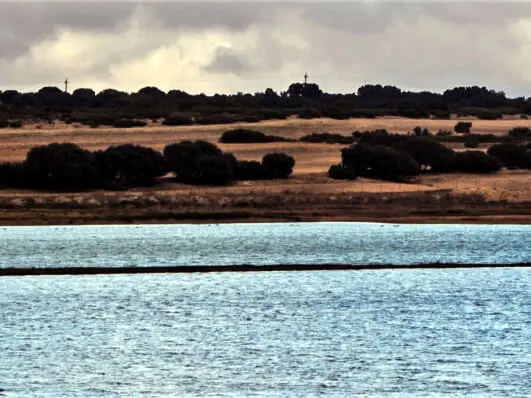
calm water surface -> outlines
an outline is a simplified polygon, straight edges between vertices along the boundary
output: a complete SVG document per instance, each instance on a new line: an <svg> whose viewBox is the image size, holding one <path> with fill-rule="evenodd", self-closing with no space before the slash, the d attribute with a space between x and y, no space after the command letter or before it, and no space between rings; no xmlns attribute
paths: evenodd
<svg viewBox="0 0 531 398"><path fill-rule="evenodd" d="M531 261L531 226L527 225L414 225L355 223L281 223L273 224L165 225L28 227L0 227L0 267L101 266L140 266L173 265L278 264L293 263L297 264L348 263L374 264L383 263L407 264L429 262L496 263L511 263Z"/></svg>

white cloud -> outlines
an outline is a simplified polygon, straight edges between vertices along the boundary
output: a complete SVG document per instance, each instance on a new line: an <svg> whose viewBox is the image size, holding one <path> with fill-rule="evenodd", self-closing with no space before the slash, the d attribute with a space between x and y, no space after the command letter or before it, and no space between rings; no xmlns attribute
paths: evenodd
<svg viewBox="0 0 531 398"><path fill-rule="evenodd" d="M484 85L519 96L531 92L531 75L528 71L531 63L531 19L513 16L514 10L502 21L494 23L468 23L466 18L452 19L452 12L441 15L414 6L394 9L371 9L369 15L377 22L380 14L385 23L375 29L348 29L348 12L352 13L352 23L356 24L356 7L336 11L342 15L342 26L334 26L329 17L328 23L319 23L319 19L303 12L304 6L281 6L266 19L260 18L237 29L217 24L203 27L161 24L157 15L146 6L137 7L132 14L110 29L94 30L72 26L57 26L51 34L32 44L26 52L14 58L0 60L0 86L21 89L34 89L47 85L58 85L67 76L74 87L91 87L97 90L110 87L131 91L151 84L166 90L181 89L191 92L213 92L262 91L267 87L282 90L306 73L326 91L351 92L364 83L392 84L408 89L442 90L458 85ZM225 68L216 69L215 64L220 54L230 54L236 66L233 72ZM484 5L474 7L467 5L467 10L474 10L491 22L493 10Z"/></svg>

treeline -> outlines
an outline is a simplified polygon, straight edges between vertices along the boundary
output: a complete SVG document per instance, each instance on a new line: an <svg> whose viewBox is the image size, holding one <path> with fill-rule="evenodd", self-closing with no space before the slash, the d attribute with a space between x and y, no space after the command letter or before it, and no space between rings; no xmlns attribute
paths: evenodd
<svg viewBox="0 0 531 398"><path fill-rule="evenodd" d="M504 93L477 86L452 88L442 93L404 91L394 86L364 85L355 92L346 94L324 93L316 83L293 83L284 91L278 93L269 88L262 92L252 93L240 93L233 95L217 94L209 96L203 94L193 95L180 90L163 91L155 87L145 87L134 93L128 93L113 89L107 89L97 93L89 88L80 88L68 94L56 87L45 87L34 93L23 93L13 90L0 91L0 127L16 127L26 120L50 121L60 119L68 123L80 123L92 126L141 127L146 119L161 120L166 125L217 124L240 122L254 122L270 119L282 119L295 114L302 118L327 117L337 119L364 117L371 118L386 115L416 118L434 118L447 119L452 114L493 120L501 118L505 114L531 114L531 98L508 98Z"/></svg>
<svg viewBox="0 0 531 398"><path fill-rule="evenodd" d="M490 147L487 152L469 150L457 152L441 144L422 137L392 136L376 132L364 136L355 144L341 150L341 163L331 166L328 173L330 178L337 179L354 179L362 177L401 182L406 181L422 173L451 173L458 172L483 174L499 171L502 167L513 168L531 169L531 145L521 145L510 143L496 144Z"/></svg>
<svg viewBox="0 0 531 398"><path fill-rule="evenodd" d="M463 143L466 147L473 148L478 146L482 143L504 143L519 142L531 140L531 129L527 127L516 127L509 130L507 134L502 136L491 134L475 134L471 132L472 126L472 122L459 122L454 126L454 131L446 130L440 130L435 134L426 128L416 127L406 135L389 133L386 129L380 129L369 131L355 131L349 136L336 133L332 133L326 132L309 134L299 138L299 141L311 143L324 143L348 145L358 141L377 142L387 144L405 139L407 137L420 137L442 143ZM258 143L281 142L294 142L295 140L273 135L267 135L262 132L250 129L239 128L224 132L220 138L220 142L225 143Z"/></svg>
<svg viewBox="0 0 531 398"><path fill-rule="evenodd" d="M120 190L132 187L155 185L159 178L173 172L175 181L191 184L226 185L239 180L287 178L292 172L296 161L290 156L283 153L269 153L263 157L262 162L238 160L233 154L224 152L214 144L200 140L196 141L183 141L165 146L162 153L151 148L130 144L109 147L105 150L92 152L71 143L55 143L31 148L23 162L12 163L6 162L0 164L0 185L7 187L62 191L78 191L96 189L111 189Z"/></svg>

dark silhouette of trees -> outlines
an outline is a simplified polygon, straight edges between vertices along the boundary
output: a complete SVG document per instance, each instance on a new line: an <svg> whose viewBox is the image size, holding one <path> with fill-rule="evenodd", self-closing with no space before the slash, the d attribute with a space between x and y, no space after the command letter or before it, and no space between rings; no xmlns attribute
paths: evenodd
<svg viewBox="0 0 531 398"><path fill-rule="evenodd" d="M524 140L527 139L531 139L531 129L528 127L515 127L508 131L508 136L518 139Z"/></svg>
<svg viewBox="0 0 531 398"><path fill-rule="evenodd" d="M459 123L458 121L454 127L454 130L456 133L469 134L471 131L472 126L472 122L465 122L459 121Z"/></svg>
<svg viewBox="0 0 531 398"><path fill-rule="evenodd" d="M481 151L465 151L456 153L456 170L467 173L475 173L479 174L492 173L500 170L502 166L501 160L488 155Z"/></svg>
<svg viewBox="0 0 531 398"><path fill-rule="evenodd" d="M220 185L227 185L235 179L235 175L237 164L237 159L231 154L224 153L216 155L205 155L198 158L197 163L197 173L193 182L197 184Z"/></svg>
<svg viewBox="0 0 531 398"><path fill-rule="evenodd" d="M184 141L166 146L163 151L169 170L175 172L177 179L181 181L195 183L198 178L198 161L201 157L208 156L214 156L221 155L222 151L214 144L208 142L206 141L199 140L195 141Z"/></svg>
<svg viewBox="0 0 531 398"><path fill-rule="evenodd" d="M451 149L437 142L425 138L415 137L408 137L393 144L394 148L408 153L419 165L421 170L435 172L448 172L453 170L455 159L455 152Z"/></svg>
<svg viewBox="0 0 531 398"><path fill-rule="evenodd" d="M355 172L354 168L350 168L342 164L331 165L328 171L328 176L333 179L342 180L353 180L357 178L356 172Z"/></svg>
<svg viewBox="0 0 531 398"><path fill-rule="evenodd" d="M355 141L353 136L345 136L340 134L323 132L324 133L313 133L302 137L298 140L302 142L320 143L324 143L335 144L335 143L347 145L351 144Z"/></svg>
<svg viewBox="0 0 531 398"><path fill-rule="evenodd" d="M502 143L500 144L496 144L492 146L488 149L487 154L498 159L502 162L503 166L507 168L512 169L521 167L522 163L525 163L524 157L526 156L526 147L512 143Z"/></svg>
<svg viewBox="0 0 531 398"><path fill-rule="evenodd" d="M23 162L5 162L0 164L0 186L12 187L17 188L23 188L27 185Z"/></svg>
<svg viewBox="0 0 531 398"><path fill-rule="evenodd" d="M162 124L168 126L177 126L192 125L193 123L191 117L189 117L181 115L170 115L163 120Z"/></svg>
<svg viewBox="0 0 531 398"><path fill-rule="evenodd" d="M417 162L409 155L405 152L386 146L381 145L359 144L342 149L341 153L342 157L342 166L352 171L355 175L391 181L406 181L420 172L420 168Z"/></svg>
<svg viewBox="0 0 531 398"><path fill-rule="evenodd" d="M260 162L256 161L251 161L241 160L237 162L235 172L235 180L258 180L267 179L267 175L263 166Z"/></svg>
<svg viewBox="0 0 531 398"><path fill-rule="evenodd" d="M107 184L114 184L119 187L128 187L153 185L158 177L160 177L167 173L167 167L166 162L161 153L150 148L131 144L125 144L117 146L112 146L103 151L98 151L94 153L100 180Z"/></svg>
<svg viewBox="0 0 531 398"><path fill-rule="evenodd" d="M252 130L248 129L239 128L239 129L228 130L223 133L220 139L220 142L225 143L261 143L278 142L291 141L283 137L271 135L267 135L259 131Z"/></svg>
<svg viewBox="0 0 531 398"><path fill-rule="evenodd" d="M264 156L262 160L262 164L265 174L269 178L286 178L292 174L295 163L294 158L284 153L269 153Z"/></svg>
<svg viewBox="0 0 531 398"><path fill-rule="evenodd" d="M24 165L24 171L29 187L36 188L65 191L76 191L90 189L96 187L99 179L94 155L90 152L74 144L68 143L53 143L51 144L32 148L28 153Z"/></svg>

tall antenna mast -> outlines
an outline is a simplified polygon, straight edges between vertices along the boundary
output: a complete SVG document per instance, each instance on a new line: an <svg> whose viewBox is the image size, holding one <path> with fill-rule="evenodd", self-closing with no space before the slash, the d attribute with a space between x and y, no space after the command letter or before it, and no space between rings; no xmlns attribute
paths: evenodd
<svg viewBox="0 0 531 398"><path fill-rule="evenodd" d="M68 87L69 81L66 77L64 82L65 86L65 93L68 93Z"/></svg>
<svg viewBox="0 0 531 398"><path fill-rule="evenodd" d="M308 75L309 74L305 73L304 78L304 85L308 84L307 83Z"/></svg>

